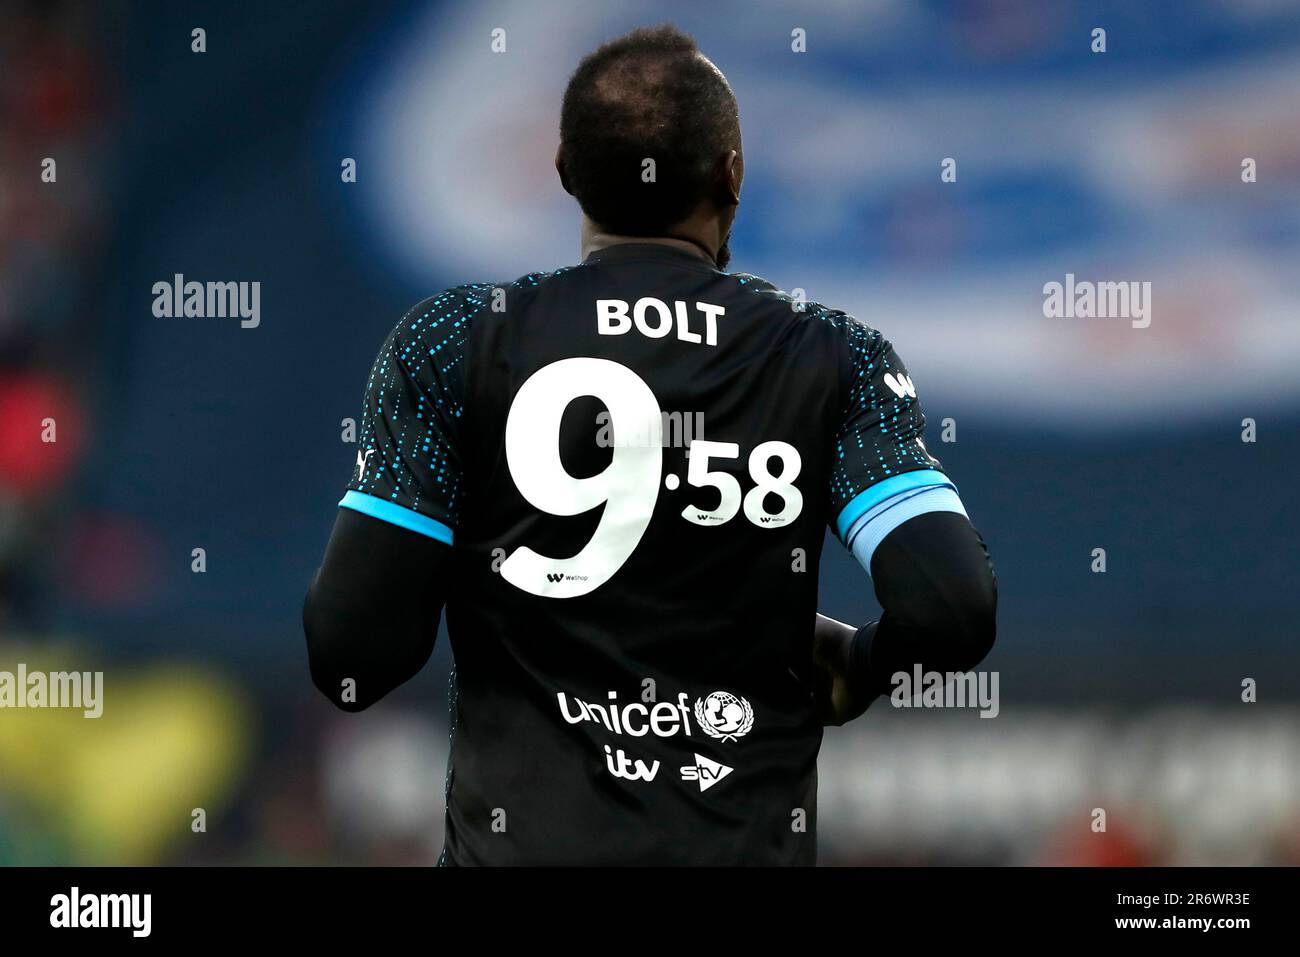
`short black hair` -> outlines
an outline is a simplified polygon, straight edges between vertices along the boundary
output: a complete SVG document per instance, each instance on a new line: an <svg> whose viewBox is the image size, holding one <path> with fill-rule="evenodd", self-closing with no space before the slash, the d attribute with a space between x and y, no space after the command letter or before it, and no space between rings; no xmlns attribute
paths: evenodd
<svg viewBox="0 0 1300 957"><path fill-rule="evenodd" d="M741 146L737 102L727 80L700 52L695 40L670 24L637 29L607 43L583 59L569 81L563 99L560 128L561 149L567 185L588 217L607 231L636 236L658 235L687 217L706 196L712 184L719 156ZM643 161L655 160L655 182L643 182Z"/></svg>

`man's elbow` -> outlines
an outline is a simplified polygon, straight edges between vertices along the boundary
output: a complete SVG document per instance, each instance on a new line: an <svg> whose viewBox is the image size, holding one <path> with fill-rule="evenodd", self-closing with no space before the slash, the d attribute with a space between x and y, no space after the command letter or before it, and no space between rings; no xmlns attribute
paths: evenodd
<svg viewBox="0 0 1300 957"><path fill-rule="evenodd" d="M927 670L948 673L969 671L979 665L990 653L996 637L997 591L991 569L987 575L953 574L930 580L929 586L912 591L906 606L896 609L910 636L910 655Z"/></svg>
<svg viewBox="0 0 1300 957"><path fill-rule="evenodd" d="M318 577L309 590L304 603L303 618L311 677L317 688L342 711L354 712L363 711L421 671L431 655L440 617L418 603L397 604L359 599L355 590L331 588Z"/></svg>
<svg viewBox="0 0 1300 957"><path fill-rule="evenodd" d="M948 671L968 671L979 665L990 653L996 640L997 624L997 582L990 570L987 577L968 582L948 607L948 616L942 627L950 643L950 665Z"/></svg>
<svg viewBox="0 0 1300 957"><path fill-rule="evenodd" d="M326 607L329 603L322 600L314 582L304 601L303 626L307 645L309 670L314 686L339 709L349 712L363 711L383 695L368 694L370 682L364 681L355 649L363 649L367 646L365 629L349 626L335 608Z"/></svg>
<svg viewBox="0 0 1300 957"><path fill-rule="evenodd" d="M309 668L313 684L326 698L340 710L353 713L365 710L379 698L363 697L360 691L360 682L355 678L347 675L334 663L309 652Z"/></svg>

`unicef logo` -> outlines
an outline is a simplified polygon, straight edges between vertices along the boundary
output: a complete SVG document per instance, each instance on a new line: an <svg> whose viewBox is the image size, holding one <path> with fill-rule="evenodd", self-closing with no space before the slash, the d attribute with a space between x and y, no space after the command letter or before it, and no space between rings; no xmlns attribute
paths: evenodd
<svg viewBox="0 0 1300 957"><path fill-rule="evenodd" d="M703 698L697 698L694 707L694 712L697 722L706 735L724 741L733 741L749 732L755 723L753 709L745 698L723 691L716 691Z"/></svg>

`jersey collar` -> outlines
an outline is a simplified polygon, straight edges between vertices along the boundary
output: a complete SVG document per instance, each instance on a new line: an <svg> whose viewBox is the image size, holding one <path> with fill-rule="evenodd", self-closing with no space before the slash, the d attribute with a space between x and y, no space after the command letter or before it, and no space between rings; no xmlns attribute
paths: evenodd
<svg viewBox="0 0 1300 957"><path fill-rule="evenodd" d="M648 242L628 242L608 245L592 251L585 259L586 263L652 259L656 260L685 262L709 268L716 268L712 262L705 257L702 251L695 252L660 243Z"/></svg>

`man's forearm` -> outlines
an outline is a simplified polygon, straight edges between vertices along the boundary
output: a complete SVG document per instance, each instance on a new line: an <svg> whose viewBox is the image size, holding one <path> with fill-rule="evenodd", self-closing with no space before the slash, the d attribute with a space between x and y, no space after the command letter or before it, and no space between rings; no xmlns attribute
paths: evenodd
<svg viewBox="0 0 1300 957"><path fill-rule="evenodd" d="M428 659L434 645L442 604L444 573L451 549L442 543L347 509L340 510L321 566L311 584L304 603L303 620L313 683L337 706L348 711L361 711L416 674Z"/></svg>
<svg viewBox="0 0 1300 957"><path fill-rule="evenodd" d="M882 618L856 629L818 614L815 630L814 653L819 665L835 677L827 692L833 723L839 724L861 713L875 697L891 693L893 677L900 672L911 674L917 666L926 672L962 672L977 666L991 650L996 634L997 581L982 538L966 517L949 511L922 514L895 528L877 547L870 561L876 596L883 610Z"/></svg>
<svg viewBox="0 0 1300 957"><path fill-rule="evenodd" d="M894 530L878 547L870 563L876 594L883 611L880 619L861 628L854 638L850 669L854 681L878 694L888 694L895 674L920 668L926 672L962 672L975 667L988 655L996 636L997 580L982 537L966 517L944 511L920 515Z"/></svg>

